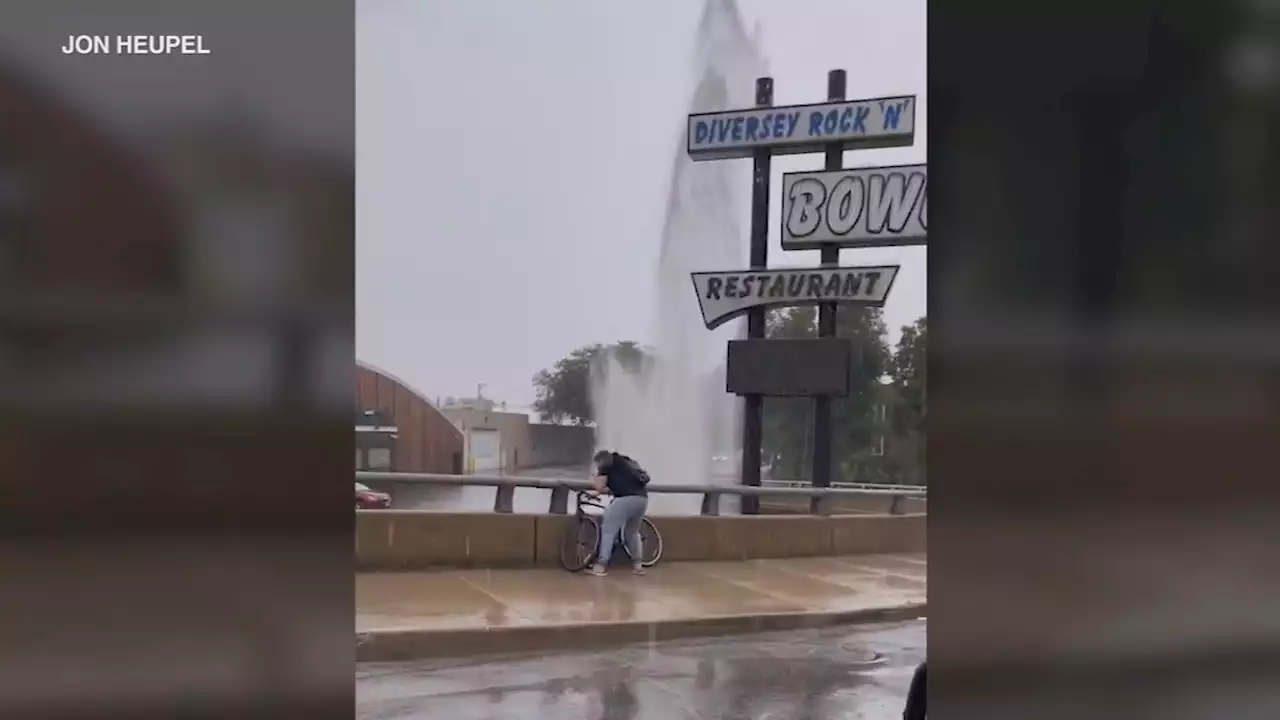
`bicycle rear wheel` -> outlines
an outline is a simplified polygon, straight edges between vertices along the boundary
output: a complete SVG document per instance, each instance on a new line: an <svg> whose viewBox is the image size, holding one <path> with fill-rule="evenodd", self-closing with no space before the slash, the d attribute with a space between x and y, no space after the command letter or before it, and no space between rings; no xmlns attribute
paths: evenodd
<svg viewBox="0 0 1280 720"><path fill-rule="evenodd" d="M646 568L655 565L661 558L663 547L661 534L653 523L646 517L642 519L640 532L642 547L642 554L641 565Z"/></svg>
<svg viewBox="0 0 1280 720"><path fill-rule="evenodd" d="M581 571L594 561L598 553L600 538L600 530L596 520L588 516L579 516L570 521L563 537L560 552L560 561L563 568L571 572Z"/></svg>

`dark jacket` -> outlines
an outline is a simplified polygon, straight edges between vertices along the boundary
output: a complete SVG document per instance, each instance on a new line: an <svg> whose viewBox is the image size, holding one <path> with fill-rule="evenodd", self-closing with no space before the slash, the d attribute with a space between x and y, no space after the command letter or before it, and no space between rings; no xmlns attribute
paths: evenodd
<svg viewBox="0 0 1280 720"><path fill-rule="evenodd" d="M637 496L647 496L646 478L642 477L643 471L635 469L639 467L627 457L615 452L603 472L610 493L616 497Z"/></svg>

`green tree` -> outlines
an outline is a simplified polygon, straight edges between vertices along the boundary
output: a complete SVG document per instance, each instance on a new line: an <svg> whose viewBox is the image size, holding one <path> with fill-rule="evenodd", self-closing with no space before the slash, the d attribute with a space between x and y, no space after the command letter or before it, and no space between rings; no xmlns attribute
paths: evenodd
<svg viewBox="0 0 1280 720"><path fill-rule="evenodd" d="M841 307L837 316L837 336L851 342L849 394L832 402L834 480L864 479L867 474L876 470L869 451L883 431L882 423L875 407L884 403L881 378L886 374L891 357L885 341L885 326L878 308ZM773 464L773 475L780 478L810 478L813 437L813 401L809 398L766 398L764 403L763 444L764 457ZM771 338L796 338L817 337L817 308L802 306L771 311L766 319L766 335Z"/></svg>
<svg viewBox="0 0 1280 720"><path fill-rule="evenodd" d="M894 429L898 431L911 430L922 430L927 408L927 317L921 317L910 325L903 327L901 337L893 356L890 373L899 401L894 421Z"/></svg>
<svg viewBox="0 0 1280 720"><path fill-rule="evenodd" d="M772 465L774 477L791 479L808 476L811 453L812 421L812 401L806 398L766 397L763 404L762 443L762 457ZM777 339L796 339L817 337L817 308L810 306L800 306L769 311L766 316L766 337Z"/></svg>
<svg viewBox="0 0 1280 720"><path fill-rule="evenodd" d="M922 317L904 328L893 357L890 371L894 400L892 411L890 447L887 458L891 473L901 481L925 484L925 424L927 413L927 317Z"/></svg>
<svg viewBox="0 0 1280 720"><path fill-rule="evenodd" d="M558 423L567 422L577 425L588 425L593 422L589 391L591 367L598 360L605 356L612 355L626 368L637 368L651 359L643 349L634 341L621 341L608 346L597 344L580 347L558 361L552 368L541 370L532 377L535 393L534 408L546 422Z"/></svg>
<svg viewBox="0 0 1280 720"><path fill-rule="evenodd" d="M883 379L888 371L891 355L886 339L887 333L880 308L854 307L840 307L836 325L837 336L849 340L851 347L849 394L832 402L832 417L834 429L833 458L833 479L854 482L875 481L879 462L872 453L884 431L884 423L878 409L884 402Z"/></svg>

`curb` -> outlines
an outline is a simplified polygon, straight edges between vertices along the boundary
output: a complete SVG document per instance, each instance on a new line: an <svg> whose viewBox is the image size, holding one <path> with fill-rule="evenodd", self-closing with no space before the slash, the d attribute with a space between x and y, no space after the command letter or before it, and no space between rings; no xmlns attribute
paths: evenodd
<svg viewBox="0 0 1280 720"><path fill-rule="evenodd" d="M537 652L571 649L589 649L645 642L778 631L817 629L833 626L901 621L926 617L927 601L894 606L830 612L790 612L649 621L635 621L455 629L419 629L372 631L356 634L356 662L391 662L465 656Z"/></svg>

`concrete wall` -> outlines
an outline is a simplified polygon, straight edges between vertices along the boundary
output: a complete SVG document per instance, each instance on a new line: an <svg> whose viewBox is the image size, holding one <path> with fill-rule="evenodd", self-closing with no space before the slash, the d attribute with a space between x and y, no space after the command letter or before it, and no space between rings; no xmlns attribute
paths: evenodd
<svg viewBox="0 0 1280 720"><path fill-rule="evenodd" d="M532 424L528 426L531 440L531 449L530 462L523 466L530 467L560 466L567 465L585 465L590 462L595 444L595 436L594 429L590 427L549 424Z"/></svg>
<svg viewBox="0 0 1280 720"><path fill-rule="evenodd" d="M522 514L405 512L391 510L357 512L355 541L358 571L453 567L556 567L564 531L572 516ZM732 560L926 551L926 515L855 515L823 517L804 516L664 517L653 518L664 538L664 561L697 560Z"/></svg>
<svg viewBox="0 0 1280 720"><path fill-rule="evenodd" d="M839 499L832 510L833 513L861 514L888 514L893 501L893 496L863 495ZM767 497L761 499L761 512L769 514L807 514L810 509L810 500L805 498ZM916 498L905 498L900 506L905 514L927 513L927 501Z"/></svg>
<svg viewBox="0 0 1280 720"><path fill-rule="evenodd" d="M447 407L442 409L442 413L465 434L472 429L484 429L499 430L501 438L501 472L510 472L520 467L526 467L533 454L529 418L526 414L467 408Z"/></svg>

